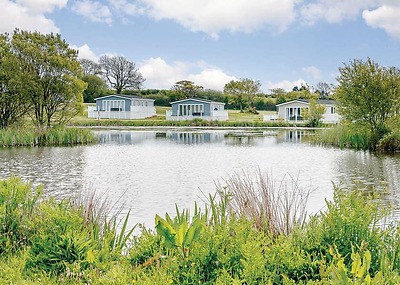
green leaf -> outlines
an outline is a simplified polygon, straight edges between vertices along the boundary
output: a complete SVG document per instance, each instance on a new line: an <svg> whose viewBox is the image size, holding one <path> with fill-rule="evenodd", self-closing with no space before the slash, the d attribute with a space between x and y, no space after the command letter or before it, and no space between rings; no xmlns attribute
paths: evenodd
<svg viewBox="0 0 400 285"><path fill-rule="evenodd" d="M155 219L156 229L157 233L162 236L164 237L165 245L167 248L171 248L175 246L177 246L176 241L176 232L170 223L169 223L158 215L156 215Z"/></svg>
<svg viewBox="0 0 400 285"><path fill-rule="evenodd" d="M183 246L186 247L190 247L194 241L198 240L198 239L203 228L203 226L201 220L197 218L197 219L194 220L187 231L183 241Z"/></svg>

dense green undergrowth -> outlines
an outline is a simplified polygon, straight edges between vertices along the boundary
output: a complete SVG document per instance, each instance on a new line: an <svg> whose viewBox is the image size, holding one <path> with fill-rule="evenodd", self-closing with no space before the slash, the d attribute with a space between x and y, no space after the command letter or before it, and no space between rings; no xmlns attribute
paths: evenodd
<svg viewBox="0 0 400 285"><path fill-rule="evenodd" d="M291 225L290 230L271 230L270 223L280 224L286 216L271 215L293 192L287 188L277 191L284 197L254 197L256 191L266 191L272 194L268 180L264 184L250 183L245 179L232 179L218 197L210 196L207 205L201 210L196 204L193 211L176 209L176 215L156 216L156 229L142 228L138 234L133 235L132 230L126 228L127 217L119 228L114 217L108 217L100 210L95 198L82 201L48 199L43 197L41 188L34 188L15 177L0 181L0 284L400 284L400 260L399 256L400 244L399 228L393 225L382 227L377 224L387 214L377 203L376 194L361 189L347 190L335 188L334 199L326 202L326 209L319 214ZM261 225L249 214L249 209L260 210L266 208ZM248 186L252 187L244 197L231 190L239 183L239 189ZM250 199L245 207L236 207L242 199ZM292 196L293 206L300 205Z"/></svg>
<svg viewBox="0 0 400 285"><path fill-rule="evenodd" d="M56 127L52 128L47 128L42 130L31 128L18 128L4 129L0 130L0 146L3 147L28 146L61 146L83 144L87 144L96 142L96 139L93 133L89 130L76 128Z"/></svg>

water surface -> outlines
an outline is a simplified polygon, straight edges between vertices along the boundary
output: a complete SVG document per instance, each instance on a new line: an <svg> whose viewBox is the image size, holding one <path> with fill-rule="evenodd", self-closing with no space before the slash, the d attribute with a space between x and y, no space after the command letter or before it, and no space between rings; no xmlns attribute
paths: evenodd
<svg viewBox="0 0 400 285"><path fill-rule="evenodd" d="M192 208L196 200L202 207L205 196L216 191L215 183L222 183L236 173L254 173L258 169L267 172L278 182L289 175L299 180L300 186L306 189L313 189L309 202L308 211L314 213L324 208L325 199L331 199L333 195L332 183L350 185L355 181L375 187L385 193L382 199L397 206L400 199L400 155L379 155L363 151L343 150L310 145L301 141L304 131L286 131L268 130L260 131L238 130L190 130L185 131L161 129L134 131L108 130L95 131L100 138L100 144L88 146L1 149L0 154L0 176L4 178L14 174L35 185L44 184L46 194L61 197L69 197L81 192L88 192L95 190L98 195L106 195L118 207L123 207L124 211L131 209L131 223L143 223L148 227L153 227L155 214L163 215L167 212L174 213L175 203L181 208Z"/></svg>

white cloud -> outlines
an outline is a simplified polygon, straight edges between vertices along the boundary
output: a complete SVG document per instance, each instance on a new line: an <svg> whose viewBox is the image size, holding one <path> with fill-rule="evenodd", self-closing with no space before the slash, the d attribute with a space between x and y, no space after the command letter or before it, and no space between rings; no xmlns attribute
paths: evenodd
<svg viewBox="0 0 400 285"><path fill-rule="evenodd" d="M155 58L152 58L145 60L139 65L139 69L144 78L146 79L145 84L147 88L164 89L170 89L173 85L176 82L183 79L185 72L187 68L185 64L180 62L175 62L172 66L159 57Z"/></svg>
<svg viewBox="0 0 400 285"><path fill-rule="evenodd" d="M227 75L225 72L220 69L206 69L197 74L189 74L188 79L192 81L197 85L203 86L204 88L222 91L224 88L225 84L231 81L232 80L237 80L237 78L236 77Z"/></svg>
<svg viewBox="0 0 400 285"><path fill-rule="evenodd" d="M67 1L65 0L39 1L30 1L26 0L16 1L0 0L0 11L3 11L0 23L0 33L8 32L11 33L16 27L22 30L35 31L43 33L48 33L52 32L59 33L59 29L52 20L46 18L44 14L52 11L56 8L61 8L65 6Z"/></svg>
<svg viewBox="0 0 400 285"><path fill-rule="evenodd" d="M99 57L97 56L96 55L87 44L85 44L79 47L74 45L71 45L71 48L78 50L78 58L81 59L87 59L91 60L95 62L98 62Z"/></svg>
<svg viewBox="0 0 400 285"><path fill-rule="evenodd" d="M109 2L113 9L114 10L121 12L127 15L134 16L143 12L143 9L132 3L126 0L110 0L107 2Z"/></svg>
<svg viewBox="0 0 400 285"><path fill-rule="evenodd" d="M372 11L368 10L365 10L362 15L366 23L370 26L374 28L379 28L384 29L386 33L395 38L400 39L400 6L390 6L384 5Z"/></svg>
<svg viewBox="0 0 400 285"><path fill-rule="evenodd" d="M302 6L300 13L303 21L306 23L311 25L321 20L324 20L330 23L338 23L344 20L354 19L360 15L363 10L368 8L372 6L376 6L382 0L351 0L353 1L345 0L318 0L316 1Z"/></svg>
<svg viewBox="0 0 400 285"><path fill-rule="evenodd" d="M303 79L299 79L295 81L284 80L280 82L272 83L274 82L266 82L264 85L268 91L269 90L274 89L281 88L288 92L293 90L293 89L295 86L300 87L303 85L307 85L307 84Z"/></svg>
<svg viewBox="0 0 400 285"><path fill-rule="evenodd" d="M203 62L199 62L195 64L176 62L169 64L159 56L156 58L151 58L142 62L139 66L139 70L146 79L145 84L146 88L165 89L170 89L177 81L184 80L192 80L196 85L200 85L207 89L222 90L225 84L231 80L235 80L235 77L227 75L225 72L218 68L209 66ZM189 71L194 67L201 70L198 72L193 72Z"/></svg>
<svg viewBox="0 0 400 285"><path fill-rule="evenodd" d="M306 73L306 74L310 76L314 79L318 80L321 79L321 72L317 67L313 66L309 66L302 68L302 71Z"/></svg>
<svg viewBox="0 0 400 285"><path fill-rule="evenodd" d="M110 8L96 1L84 0L82 1L77 1L73 4L72 9L74 12L89 19L94 22L97 22L106 23L110 25L112 22L112 14Z"/></svg>
<svg viewBox="0 0 400 285"><path fill-rule="evenodd" d="M15 2L20 5L27 8L30 11L34 11L38 13L48 13L52 12L55 8L60 8L58 9L65 7L67 4L68 0L17 0L11 2Z"/></svg>
<svg viewBox="0 0 400 285"><path fill-rule="evenodd" d="M192 31L202 31L214 37L218 37L219 32L227 30L230 31L251 32L261 28L266 25L272 27L279 32L284 30L295 20L295 4L300 0L237 0L233 1L229 0L204 0L200 1L196 0L171 0L167 1L153 0L140 0L146 7L146 12L152 17L158 20L167 19L173 20Z"/></svg>

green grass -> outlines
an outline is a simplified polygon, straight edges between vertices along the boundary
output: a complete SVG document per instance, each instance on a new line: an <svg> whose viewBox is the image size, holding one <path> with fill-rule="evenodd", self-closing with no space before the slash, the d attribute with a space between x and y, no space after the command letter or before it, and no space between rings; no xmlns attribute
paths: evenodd
<svg viewBox="0 0 400 285"><path fill-rule="evenodd" d="M74 118L69 124L73 126L84 126L88 127L99 126L124 126L128 127L151 126L166 126L189 127L199 126L204 127L288 127L294 125L287 122L281 121L267 122L263 122L263 114L275 113L270 111L260 111L259 114L254 114L247 112L242 112L235 110L228 110L228 121L207 121L198 119L183 121L166 121L165 114L166 111L172 109L169 107L162 107L156 106L156 116L145 119L124 120L112 119L103 119L99 120L87 118L87 114L83 114ZM304 126L304 124L299 124L296 126Z"/></svg>
<svg viewBox="0 0 400 285"><path fill-rule="evenodd" d="M356 128L346 125L339 124L331 128L320 131L317 136L313 136L313 142L324 145L329 145L341 148L350 148L362 150L366 150L371 148L371 140L369 132L360 128Z"/></svg>
<svg viewBox="0 0 400 285"><path fill-rule="evenodd" d="M96 142L96 139L93 133L89 130L76 128L57 127L55 128L47 128L42 130L31 128L15 128L0 130L0 147L34 146L62 146L82 144L87 144Z"/></svg>

